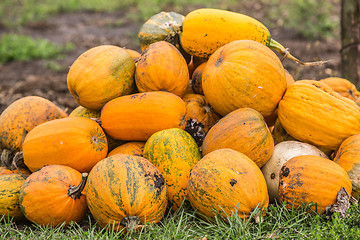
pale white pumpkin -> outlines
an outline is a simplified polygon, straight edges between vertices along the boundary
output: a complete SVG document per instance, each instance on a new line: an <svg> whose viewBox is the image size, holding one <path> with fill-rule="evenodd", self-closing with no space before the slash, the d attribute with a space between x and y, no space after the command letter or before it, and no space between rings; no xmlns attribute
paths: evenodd
<svg viewBox="0 0 360 240"><path fill-rule="evenodd" d="M282 166L286 162L292 158L297 156L306 155L314 155L323 157L328 158L323 152L316 147L310 144L297 141L284 141L275 145L273 153L271 157L267 162L261 169L266 181L268 189L269 197L270 202L274 202L278 194L279 178L279 174Z"/></svg>

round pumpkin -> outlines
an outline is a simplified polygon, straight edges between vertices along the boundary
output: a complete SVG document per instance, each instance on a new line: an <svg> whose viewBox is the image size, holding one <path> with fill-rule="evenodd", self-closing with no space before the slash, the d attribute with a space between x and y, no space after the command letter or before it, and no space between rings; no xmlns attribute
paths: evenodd
<svg viewBox="0 0 360 240"><path fill-rule="evenodd" d="M106 137L102 129L95 121L82 117L68 117L47 122L37 126L28 133L23 144L23 154L24 162L29 169L33 172L45 165L49 165L53 164L60 165L65 165L73 168L81 172L89 172L96 163L106 157L108 149Z"/></svg>
<svg viewBox="0 0 360 240"><path fill-rule="evenodd" d="M322 79L320 81L327 84L329 86L336 92L343 96L348 98L352 100L356 100L356 98L360 96L360 92L358 92L355 85L348 80L343 78L337 77L330 77Z"/></svg>
<svg viewBox="0 0 360 240"><path fill-rule="evenodd" d="M34 96L28 96L19 99L10 104L0 115L0 149L8 149L13 153L17 152L21 150L21 145L26 134L36 126L47 121L67 117L67 114L54 104L50 101L42 97Z"/></svg>
<svg viewBox="0 0 360 240"><path fill-rule="evenodd" d="M285 76L287 83L287 87L288 87L294 83L295 83L295 81L292 75L285 69Z"/></svg>
<svg viewBox="0 0 360 240"><path fill-rule="evenodd" d="M68 225L71 222L80 222L83 218L87 210L87 206L85 194L85 187L88 174L84 173L82 174L71 167L59 165L50 165L44 167L30 175L25 181L21 187L19 197L20 208L26 218L30 221L42 226L58 226L62 224Z"/></svg>
<svg viewBox="0 0 360 240"><path fill-rule="evenodd" d="M352 135L360 133L360 109L354 101L341 96L335 92L328 86L317 81L313 81L309 80L305 81L302 80L290 85L279 104L278 113L278 117L283 128L292 136L300 141L309 143L322 148L334 150L338 148L343 140Z"/></svg>
<svg viewBox="0 0 360 240"><path fill-rule="evenodd" d="M20 208L19 203L19 199L20 189L22 185L25 180L20 174L5 174L0 176L0 216L6 216L4 217L14 218L15 220L19 220L23 218L23 215Z"/></svg>
<svg viewBox="0 0 360 240"><path fill-rule="evenodd" d="M276 109L278 104L286 90L287 84L285 77L285 72L281 62L275 53L267 47L260 43L250 40L238 40L227 44L220 48L211 55L203 71L202 78L202 87L205 97L216 112L223 116L239 108L252 108L256 110L266 117L272 114Z"/></svg>
<svg viewBox="0 0 360 240"><path fill-rule="evenodd" d="M278 193L279 180L279 176L281 168L285 162L294 157L304 155L314 155L319 156L324 158L328 158L324 153L314 146L309 144L297 141L285 141L279 143L275 145L273 153L271 157L261 169L266 181L269 195L270 202L274 202L277 197Z"/></svg>
<svg viewBox="0 0 360 240"><path fill-rule="evenodd" d="M70 92L78 104L92 110L99 110L110 100L123 95L129 94L134 90L135 86L134 76L135 70L135 64L133 59L127 52L126 50L120 47L111 45L102 45L100 46L94 47L81 54L70 67L67 77L67 85Z"/></svg>
<svg viewBox="0 0 360 240"><path fill-rule="evenodd" d="M171 44L165 41L161 41L152 44L143 52L137 62L135 76L136 85L139 92L145 92L162 90L173 93L181 97L185 94L189 81L189 74L187 64L180 52Z"/></svg>
<svg viewBox="0 0 360 240"><path fill-rule="evenodd" d="M348 174L350 178L352 185L353 195L357 197L360 195L360 138L360 134L356 134L347 138L343 141L338 149L334 158L334 162L338 163Z"/></svg>
<svg viewBox="0 0 360 240"><path fill-rule="evenodd" d="M177 210L182 205L184 200L188 200L188 195L187 186L190 173L195 164L201 159L201 153L194 139L185 131L177 128L171 128L173 129L168 129L157 132L150 137L147 141L144 148L144 157L154 164L160 171L163 175L168 188L168 197L172 210Z"/></svg>
<svg viewBox="0 0 360 240"><path fill-rule="evenodd" d="M157 168L146 159L142 157L123 154L117 154L101 160L91 171L89 175L86 190L87 203L92 214L99 225L103 228L107 226L115 230L119 231L123 229L130 230L135 229L147 223L156 223L161 220L165 212L167 204L167 188L163 176Z"/></svg>
<svg viewBox="0 0 360 240"><path fill-rule="evenodd" d="M218 214L225 217L233 214L237 214L242 218L247 218L256 207L260 208L264 208L268 207L269 199L265 179L257 165L253 161L243 154L237 151L230 149L219 149L210 153L204 157L196 164L191 173L189 180L188 187L190 203L198 212L207 217L213 218Z"/></svg>
<svg viewBox="0 0 360 240"><path fill-rule="evenodd" d="M140 93L119 97L107 103L102 110L101 114L101 118L102 127L109 136L117 139L131 141L145 141L154 133L161 130L175 127L184 129L185 127L186 118L185 120L186 109L184 101L179 97L171 93L160 91L156 91L152 92Z"/></svg>
<svg viewBox="0 0 360 240"><path fill-rule="evenodd" d="M325 208L337 202L337 195L341 188L344 187L350 197L352 190L351 181L345 170L341 166L330 160L322 157L310 155L305 155L292 158L285 163L281 169L280 174L278 196L278 200L282 203L286 203L286 208L296 208L304 204L315 203L310 208L320 214L325 210Z"/></svg>
<svg viewBox="0 0 360 240"><path fill-rule="evenodd" d="M127 154L132 155L139 156L143 157L143 153L145 142L127 142L129 143L125 143L117 147L110 152L109 152L107 157L109 157L116 154Z"/></svg>
<svg viewBox="0 0 360 240"><path fill-rule="evenodd" d="M234 111L219 120L209 131L205 137L202 147L202 152L204 156L215 150L223 148L228 148L239 151L251 159L260 167L261 167L268 161L272 154L274 147L274 143L273 138L261 114L255 110L250 108L241 108Z"/></svg>

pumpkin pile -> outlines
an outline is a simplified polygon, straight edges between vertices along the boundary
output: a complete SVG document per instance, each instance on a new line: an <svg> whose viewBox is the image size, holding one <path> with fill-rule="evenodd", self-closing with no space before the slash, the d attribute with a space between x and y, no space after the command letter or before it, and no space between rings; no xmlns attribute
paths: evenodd
<svg viewBox="0 0 360 240"><path fill-rule="evenodd" d="M260 22L246 15L217 9L198 9L185 16L172 12L161 12L150 18L140 29L139 37L142 53L112 45L96 46L81 54L70 67L67 77L67 87L79 106L68 114L46 99L36 96L24 97L10 104L0 116L0 145L1 153L0 184L0 214L20 219L24 217L39 225L58 225L81 221L88 209L101 227L127 231L140 229L146 224L160 222L167 208L173 211L188 203L204 218L211 219L218 215L227 216L235 213L245 219L256 209L261 209L264 216L269 203L280 202L291 208L314 202L313 210L322 213L337 202L338 193L343 194L347 203L352 195L356 197L360 194L360 108L357 104L360 94L351 82L342 78L330 78L318 80L295 80L284 68L281 60L273 50L280 52L283 56L304 65L317 65L323 62L303 62L294 57L280 44L271 38L269 30Z"/></svg>

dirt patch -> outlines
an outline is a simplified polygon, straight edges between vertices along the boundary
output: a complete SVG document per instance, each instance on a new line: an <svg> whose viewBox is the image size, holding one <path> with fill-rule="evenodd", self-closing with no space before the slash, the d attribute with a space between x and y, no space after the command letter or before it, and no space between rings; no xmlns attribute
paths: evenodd
<svg viewBox="0 0 360 240"><path fill-rule="evenodd" d="M45 97L69 112L78 105L68 91L66 81L68 70L71 65L80 54L93 47L105 44L110 44L128 48L135 50L140 51L137 35L141 25L125 17L124 12L105 13L87 12L81 12L79 13L69 13L56 15L42 22L28 25L22 29L21 33L36 37L46 38L56 43L63 44L70 42L74 44L75 48L74 50L65 54L61 59L55 60L36 60L21 62L11 62L0 66L0 113L12 102L24 96L35 95ZM304 61L329 60L331 61L319 67L302 67L288 60L284 60L284 65L289 72L293 75L295 79L318 79L332 75L339 75L340 50L340 42L336 40L311 41L301 38L291 31L285 29L277 28L271 30L273 38L282 43L285 47L289 48L292 54ZM61 66L61 70L56 71L48 66L51 62ZM0 27L0 35L9 31Z"/></svg>

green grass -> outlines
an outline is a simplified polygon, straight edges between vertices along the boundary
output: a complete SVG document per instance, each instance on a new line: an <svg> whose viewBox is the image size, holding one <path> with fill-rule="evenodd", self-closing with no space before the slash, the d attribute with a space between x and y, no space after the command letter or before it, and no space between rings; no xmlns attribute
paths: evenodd
<svg viewBox="0 0 360 240"><path fill-rule="evenodd" d="M40 38L36 39L25 35L11 34L3 34L0 40L0 64L11 61L15 60L22 61L33 59L47 59L59 57L64 51L70 50L74 48L72 44L68 44L65 46L58 45L51 42L45 39Z"/></svg>
<svg viewBox="0 0 360 240"><path fill-rule="evenodd" d="M307 207L299 210L287 209L283 206L270 205L262 222L258 223L254 222L254 216L257 211L248 219L244 220L235 215L225 218L217 218L212 222L206 221L199 217L194 210L182 208L175 213L168 213L160 223L153 225L149 225L139 232L123 234L114 232L110 230L101 229L90 217L85 221L87 228L83 225L73 224L67 228L60 228L40 227L29 223L22 226L21 231L14 221L7 222L2 219L0 227L0 238L3 239L150 239L202 239L205 237L209 239L357 239L360 234L360 209L359 205L353 205L348 209L349 217L345 219L341 219L339 215L335 214L331 220L314 213L306 213Z"/></svg>

